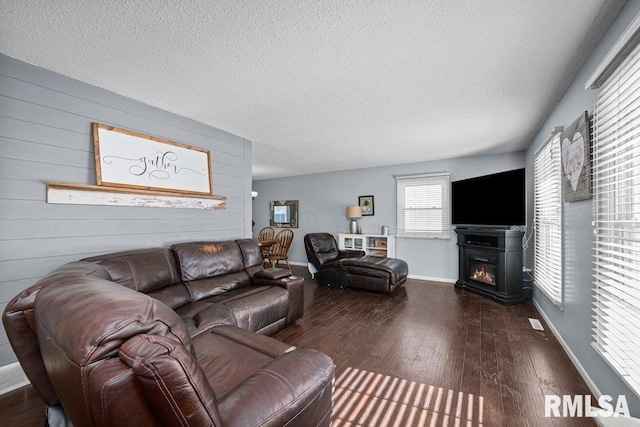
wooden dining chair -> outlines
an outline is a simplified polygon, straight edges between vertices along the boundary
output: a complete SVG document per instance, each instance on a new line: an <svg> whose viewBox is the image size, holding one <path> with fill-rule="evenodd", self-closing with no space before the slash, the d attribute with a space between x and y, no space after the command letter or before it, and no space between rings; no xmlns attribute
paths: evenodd
<svg viewBox="0 0 640 427"><path fill-rule="evenodd" d="M291 267L288 261L288 252L293 239L294 234L292 230L288 229L284 229L279 232L275 237L274 242L269 253L269 258L272 268L278 266L280 261L286 262L287 266L291 273L292 273Z"/></svg>
<svg viewBox="0 0 640 427"><path fill-rule="evenodd" d="M265 227L260 230L258 237L258 244L260 248L263 261L263 266L267 267L271 263L269 259L269 255L275 238L275 232L273 228L269 227Z"/></svg>
<svg viewBox="0 0 640 427"><path fill-rule="evenodd" d="M260 230L260 231L258 235L258 242L261 243L269 242L273 242L275 236L275 232L273 228L269 227L265 227Z"/></svg>

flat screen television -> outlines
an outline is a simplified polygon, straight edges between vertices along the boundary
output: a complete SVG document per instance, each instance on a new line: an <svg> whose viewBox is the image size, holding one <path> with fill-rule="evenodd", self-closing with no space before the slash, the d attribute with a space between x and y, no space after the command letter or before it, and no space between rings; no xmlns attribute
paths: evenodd
<svg viewBox="0 0 640 427"><path fill-rule="evenodd" d="M525 190L525 170L524 168L452 182L452 224L462 227L467 226L507 227L514 226L522 226L526 225Z"/></svg>

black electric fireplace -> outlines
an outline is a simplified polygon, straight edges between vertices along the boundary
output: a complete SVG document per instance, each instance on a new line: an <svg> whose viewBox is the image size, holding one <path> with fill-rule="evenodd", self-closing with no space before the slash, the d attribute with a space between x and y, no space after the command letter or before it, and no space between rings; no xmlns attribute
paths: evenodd
<svg viewBox="0 0 640 427"><path fill-rule="evenodd" d="M507 229L479 228L459 228L455 230L458 236L459 258L459 278L455 286L493 299L504 304L515 304L524 302L522 276L522 243L523 231Z"/></svg>

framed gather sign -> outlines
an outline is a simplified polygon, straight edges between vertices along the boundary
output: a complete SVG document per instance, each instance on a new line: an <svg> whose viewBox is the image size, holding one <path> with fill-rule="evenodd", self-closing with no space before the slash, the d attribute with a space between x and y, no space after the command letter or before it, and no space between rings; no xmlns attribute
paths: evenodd
<svg viewBox="0 0 640 427"><path fill-rule="evenodd" d="M210 154L207 150L151 136L94 122L93 129L97 184L101 186L132 188L197 195L213 195Z"/></svg>

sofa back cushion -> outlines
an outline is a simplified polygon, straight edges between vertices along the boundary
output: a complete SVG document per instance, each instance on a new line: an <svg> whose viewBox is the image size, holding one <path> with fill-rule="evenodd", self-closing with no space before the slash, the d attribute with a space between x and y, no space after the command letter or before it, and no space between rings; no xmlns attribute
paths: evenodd
<svg viewBox="0 0 640 427"><path fill-rule="evenodd" d="M236 240L236 242L240 248L242 254L243 260L243 264L244 270L254 266L262 266L262 255L256 239L249 238L247 239L242 239Z"/></svg>
<svg viewBox="0 0 640 427"><path fill-rule="evenodd" d="M140 407L132 417L142 425L150 413L146 408L146 403L127 365L119 359L119 350L122 344L137 335L144 334L165 336L193 352L192 344L186 327L178 315L167 306L148 296L106 280L92 277L67 276L41 289L36 298L34 310L38 340L46 371L58 397L74 425L104 425L105 412L110 414L112 423L116 421L118 411L127 413L126 407ZM116 400L106 399L106 395L118 396Z"/></svg>
<svg viewBox="0 0 640 427"><path fill-rule="evenodd" d="M243 271L243 258L239 245L234 241L223 241L221 242L195 242L176 244L170 247L178 261L182 280L185 282L215 277L238 272Z"/></svg>
<svg viewBox="0 0 640 427"><path fill-rule="evenodd" d="M151 248L123 252L111 253L87 258L83 260L98 264L109 273L113 281L136 291L146 293L152 292L180 282L180 275L174 258L170 250L163 248Z"/></svg>
<svg viewBox="0 0 640 427"><path fill-rule="evenodd" d="M328 233L312 233L304 236L305 250L307 254L308 261L312 263L318 269L325 263L337 259L339 256L338 247L334 237Z"/></svg>
<svg viewBox="0 0 640 427"><path fill-rule="evenodd" d="M185 285L193 301L197 301L225 293L232 290L245 287L250 285L250 277L245 271L239 271L241 272L232 273L205 279L202 279L185 282Z"/></svg>

